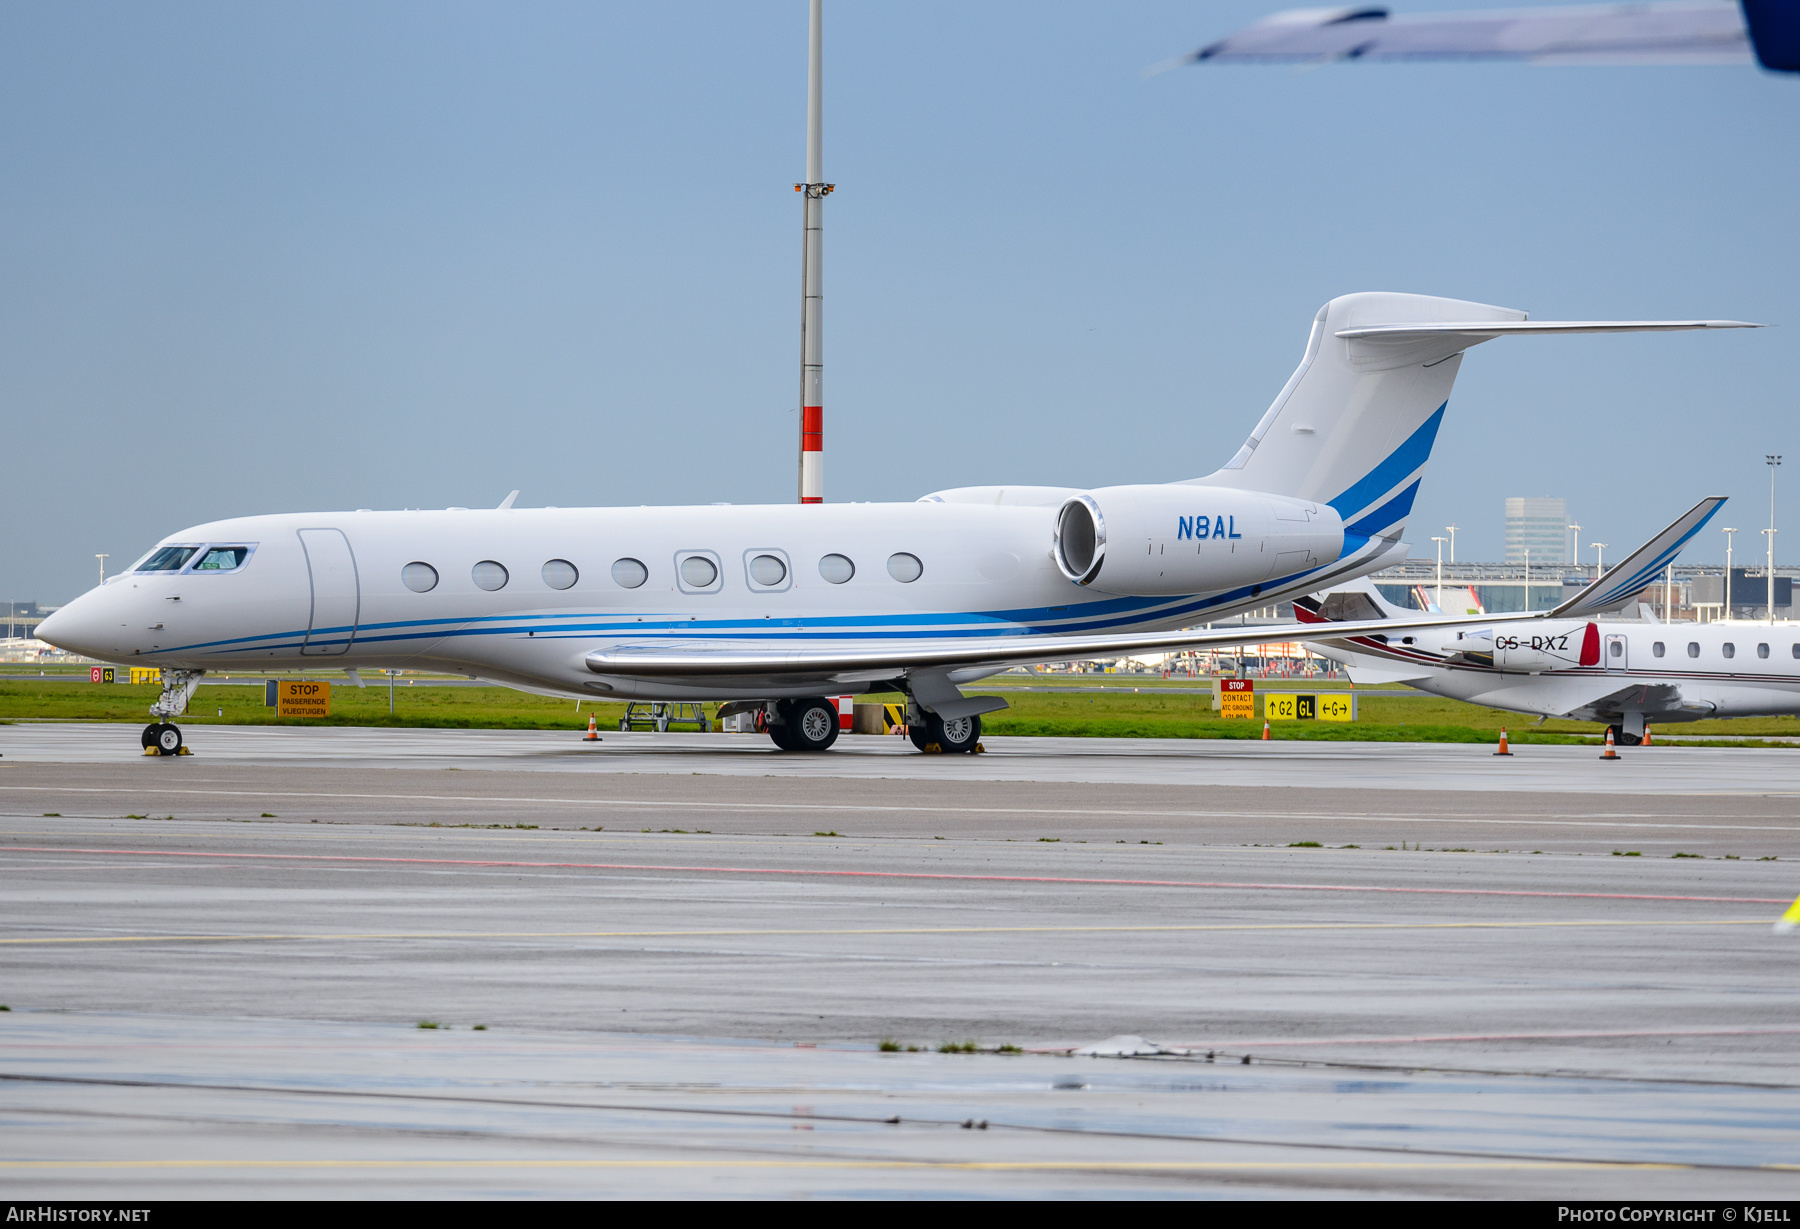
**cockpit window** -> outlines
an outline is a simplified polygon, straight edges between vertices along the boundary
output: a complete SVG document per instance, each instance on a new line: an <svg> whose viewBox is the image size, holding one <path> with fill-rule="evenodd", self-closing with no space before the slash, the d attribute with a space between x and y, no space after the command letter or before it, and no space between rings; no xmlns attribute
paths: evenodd
<svg viewBox="0 0 1800 1229"><path fill-rule="evenodd" d="M235 570L246 562L251 552L250 546L218 546L207 548L192 570L196 572L218 572Z"/></svg>
<svg viewBox="0 0 1800 1229"><path fill-rule="evenodd" d="M171 572L180 570L200 548L193 546L168 546L156 550L135 569L141 572Z"/></svg>

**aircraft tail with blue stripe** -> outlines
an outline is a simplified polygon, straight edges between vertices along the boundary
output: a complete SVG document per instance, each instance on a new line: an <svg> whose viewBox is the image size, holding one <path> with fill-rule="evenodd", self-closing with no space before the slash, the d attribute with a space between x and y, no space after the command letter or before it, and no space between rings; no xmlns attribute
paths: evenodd
<svg viewBox="0 0 1800 1229"><path fill-rule="evenodd" d="M1343 336L1344 332L1402 325L1513 323L1526 320L1526 312L1451 299L1393 293L1357 293L1333 299L1317 313L1302 361L1238 453L1221 470L1195 482L1263 491L1328 504L1340 515L1348 538L1398 540L1416 496L1460 365L1462 350L1487 338L1449 332L1406 336L1404 340Z"/></svg>
<svg viewBox="0 0 1800 1229"><path fill-rule="evenodd" d="M1416 497L1465 349L1500 336L1758 327L1730 320L1615 321L1530 321L1525 311L1453 299L1373 291L1334 298L1317 313L1302 361L1237 454L1221 469L1192 483L1252 490L1328 504L1341 518L1346 535L1342 558L1370 548L1382 552L1396 548Z"/></svg>

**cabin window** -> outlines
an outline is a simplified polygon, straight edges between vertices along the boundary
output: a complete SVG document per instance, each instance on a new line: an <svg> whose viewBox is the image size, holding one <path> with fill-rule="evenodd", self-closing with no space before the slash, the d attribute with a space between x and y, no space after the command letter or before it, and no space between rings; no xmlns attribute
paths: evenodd
<svg viewBox="0 0 1800 1229"><path fill-rule="evenodd" d="M1700 654L1700 645L1696 642L1689 642L1687 649L1687 653L1690 658L1698 658Z"/></svg>
<svg viewBox="0 0 1800 1229"><path fill-rule="evenodd" d="M1792 656L1796 659L1800 659L1800 643L1796 643L1792 645Z"/></svg>
<svg viewBox="0 0 1800 1229"><path fill-rule="evenodd" d="M855 566L852 560L844 555L834 553L823 556L819 562L819 570L823 579L830 583L839 584L848 582L855 575ZM1797 646L1797 655L1800 655L1800 646Z"/></svg>
<svg viewBox="0 0 1800 1229"><path fill-rule="evenodd" d="M1618 658L1623 656L1624 645L1621 639L1611 639L1608 646L1610 657Z"/></svg>
<svg viewBox="0 0 1800 1229"><path fill-rule="evenodd" d="M776 555L764 553L753 556L748 563L748 572L753 582L759 586L770 587L781 585L787 579L787 567L784 561Z"/></svg>
<svg viewBox="0 0 1800 1229"><path fill-rule="evenodd" d="M1665 646L1663 642L1653 642L1652 648L1653 656L1657 658L1662 658L1665 654Z"/></svg>
<svg viewBox="0 0 1800 1229"><path fill-rule="evenodd" d="M566 590L574 586L580 577L576 567L568 561L560 559L552 559L544 564L542 570L542 578L547 586L556 590Z"/></svg>
<svg viewBox="0 0 1800 1229"><path fill-rule="evenodd" d="M1724 658L1729 659L1734 658L1735 654L1735 645L1731 642L1724 642L1722 646L1722 654Z"/></svg>
<svg viewBox="0 0 1800 1229"><path fill-rule="evenodd" d="M427 563L415 560L402 568L402 581L409 590L418 593L424 593L433 590L438 583L439 575L436 569Z"/></svg>
<svg viewBox="0 0 1800 1229"><path fill-rule="evenodd" d="M136 570L140 572L170 572L180 570L199 548L192 546L171 546L158 549L139 565Z"/></svg>
<svg viewBox="0 0 1800 1229"><path fill-rule="evenodd" d="M893 578L903 583L910 583L917 580L923 574L922 562L915 556L909 553L901 552L889 556L888 569Z"/></svg>
<svg viewBox="0 0 1800 1229"><path fill-rule="evenodd" d="M471 576L477 587L486 591L498 591L508 583L509 574L506 568L496 561L486 560L478 562L472 569Z"/></svg>
<svg viewBox="0 0 1800 1229"><path fill-rule="evenodd" d="M1766 659L1770 657L1770 646L1766 643L1759 643L1757 647L1757 655L1759 659Z"/></svg>
<svg viewBox="0 0 1800 1229"><path fill-rule="evenodd" d="M694 589L706 589L711 587L718 581L718 569L716 564L707 556L695 554L683 558L679 564L679 573L685 585Z"/></svg>
<svg viewBox="0 0 1800 1229"><path fill-rule="evenodd" d="M192 566L194 572L219 572L236 570L246 562L251 552L251 546L220 546L207 549L200 560Z"/></svg>
<svg viewBox="0 0 1800 1229"><path fill-rule="evenodd" d="M647 568L643 563L633 558L626 557L615 561L611 568L611 575L615 582L623 588L634 589L643 585L647 579Z"/></svg>

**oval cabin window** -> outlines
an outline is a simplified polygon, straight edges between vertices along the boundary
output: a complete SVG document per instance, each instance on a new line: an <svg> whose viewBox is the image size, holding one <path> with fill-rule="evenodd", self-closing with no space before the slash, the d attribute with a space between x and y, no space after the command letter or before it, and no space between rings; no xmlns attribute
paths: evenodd
<svg viewBox="0 0 1800 1229"><path fill-rule="evenodd" d="M434 589L440 579L435 567L421 561L413 561L402 568L402 581L408 589L417 593L424 593Z"/></svg>
<svg viewBox="0 0 1800 1229"><path fill-rule="evenodd" d="M547 586L556 590L565 590L575 586L580 576L575 566L567 560L554 559L543 564L542 577Z"/></svg>
<svg viewBox="0 0 1800 1229"><path fill-rule="evenodd" d="M621 558L612 565L611 574L615 582L623 588L634 589L643 585L647 579L647 569L643 563L633 558Z"/></svg>
<svg viewBox="0 0 1800 1229"><path fill-rule="evenodd" d="M888 561L888 570L894 579L903 583L910 583L917 580L922 574L922 563L917 557L909 553L900 552L891 555Z"/></svg>
<svg viewBox="0 0 1800 1229"><path fill-rule="evenodd" d="M1698 658L1700 654L1700 645L1696 642L1689 642L1687 649L1687 653L1690 658Z"/></svg>
<svg viewBox="0 0 1800 1229"><path fill-rule="evenodd" d="M718 569L710 559L699 555L691 555L681 560L679 568L682 579L690 588L703 589L712 586L718 578Z"/></svg>
<svg viewBox="0 0 1800 1229"><path fill-rule="evenodd" d="M1654 642L1652 647L1653 657L1660 658L1665 655L1665 647L1664 642Z"/></svg>
<svg viewBox="0 0 1800 1229"><path fill-rule="evenodd" d="M837 584L845 583L854 577L855 571L854 563L847 557L841 554L834 553L823 556L819 563L819 570L823 579L830 583ZM1800 656L1800 646L1797 646L1796 656Z"/></svg>
<svg viewBox="0 0 1800 1229"><path fill-rule="evenodd" d="M761 554L752 558L749 564L749 571L752 579L756 584L764 586L774 586L782 584L788 575L785 563L775 555Z"/></svg>
<svg viewBox="0 0 1800 1229"><path fill-rule="evenodd" d="M1759 659L1767 659L1770 655L1770 646L1766 643L1759 643L1757 646L1757 655Z"/></svg>
<svg viewBox="0 0 1800 1229"><path fill-rule="evenodd" d="M509 575L506 568L496 561L484 560L475 564L471 571L472 578L477 587L486 591L498 591L508 583Z"/></svg>
<svg viewBox="0 0 1800 1229"><path fill-rule="evenodd" d="M1729 659L1734 658L1735 654L1735 645L1731 642L1725 642L1722 646L1722 654L1724 658Z"/></svg>

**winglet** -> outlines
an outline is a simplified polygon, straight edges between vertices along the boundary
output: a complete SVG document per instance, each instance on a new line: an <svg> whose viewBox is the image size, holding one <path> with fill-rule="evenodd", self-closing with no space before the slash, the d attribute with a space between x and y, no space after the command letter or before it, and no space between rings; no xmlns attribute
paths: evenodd
<svg viewBox="0 0 1800 1229"><path fill-rule="evenodd" d="M512 509L514 502L521 492L515 489L499 504L496 510L508 510Z"/></svg>
<svg viewBox="0 0 1800 1229"><path fill-rule="evenodd" d="M1613 610L1651 584L1693 536L1699 532L1726 501L1725 497L1707 497L1601 577L1548 613L1551 618L1587 618Z"/></svg>

